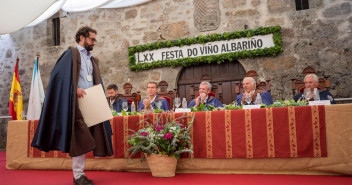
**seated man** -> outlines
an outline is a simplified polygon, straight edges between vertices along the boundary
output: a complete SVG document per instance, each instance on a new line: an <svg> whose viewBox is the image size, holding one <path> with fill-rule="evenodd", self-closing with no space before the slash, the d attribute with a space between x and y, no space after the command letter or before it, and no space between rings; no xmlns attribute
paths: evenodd
<svg viewBox="0 0 352 185"><path fill-rule="evenodd" d="M319 79L317 75L313 74L309 74L304 77L305 88L310 90L313 94L315 88L317 88L319 84ZM335 104L336 103L333 98L329 91L324 90L324 91L319 92L319 89L318 91L320 96L320 100L330 100L331 104ZM294 98L295 101L301 100L305 100L304 99L303 93L299 93L301 94L297 94ZM313 95L310 99L310 100L314 100L314 96Z"/></svg>
<svg viewBox="0 0 352 185"><path fill-rule="evenodd" d="M157 108L157 104L159 104L161 109L165 111L170 110L168 102L166 99L157 95L158 90L158 84L155 82L148 82L147 87L147 91L148 97L139 102L138 110L139 112L144 110L145 111L149 111Z"/></svg>
<svg viewBox="0 0 352 185"><path fill-rule="evenodd" d="M244 105L253 105L257 98L256 83L255 79L251 77L245 77L243 80L243 90L244 90L243 94L239 94L236 98L236 100L238 104L239 105L243 104ZM260 94L260 96L263 104L269 105L273 104L273 100L271 94L268 92L266 91ZM251 102L249 103L246 102L246 96L250 96L251 98Z"/></svg>
<svg viewBox="0 0 352 185"><path fill-rule="evenodd" d="M128 101L124 99L119 97L118 89L117 85L113 84L110 84L107 88L107 93L108 95L107 100L110 106L111 110L114 110L119 113L124 109L122 108L123 102L127 102L128 108L127 112L129 112L131 111L131 107L129 102Z"/></svg>
<svg viewBox="0 0 352 185"><path fill-rule="evenodd" d="M210 83L206 81L204 81L200 83L199 90L199 95L193 100L192 100L188 106L188 108L193 107L198 107L201 103L205 104L208 109L210 104L211 105L215 107L223 107L223 104L216 98L208 95L211 91L211 87L212 87Z"/></svg>

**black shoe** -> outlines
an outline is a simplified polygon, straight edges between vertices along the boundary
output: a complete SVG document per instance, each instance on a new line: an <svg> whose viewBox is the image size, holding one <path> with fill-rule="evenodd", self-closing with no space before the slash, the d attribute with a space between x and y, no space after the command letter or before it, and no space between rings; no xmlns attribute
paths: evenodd
<svg viewBox="0 0 352 185"><path fill-rule="evenodd" d="M74 184L77 185L93 185L93 181L87 178L87 177L83 175L78 179L73 179Z"/></svg>

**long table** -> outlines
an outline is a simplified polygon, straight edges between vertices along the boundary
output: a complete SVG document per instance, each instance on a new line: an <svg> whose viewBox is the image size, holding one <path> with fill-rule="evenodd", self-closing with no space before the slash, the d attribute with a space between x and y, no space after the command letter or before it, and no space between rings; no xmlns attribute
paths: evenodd
<svg viewBox="0 0 352 185"><path fill-rule="evenodd" d="M314 106L244 110L201 112L194 113L195 117L192 135L192 141L194 145L194 158L183 158L178 161L177 172L220 173L246 173L269 174L329 174L352 175L352 147L351 143L352 137L352 103L344 105ZM40 152L36 154L28 146L34 121L9 121L8 126L7 153L7 169L34 169L49 170L54 169L71 170L71 157ZM86 162L86 170L136 171L149 171L146 162L141 163L139 159L126 160L124 154L128 146L124 139L128 134L128 130L140 120L142 116L132 116L124 117L120 116L113 119L112 124L113 130L114 156L107 158L88 158ZM178 115L170 114L171 118Z"/></svg>

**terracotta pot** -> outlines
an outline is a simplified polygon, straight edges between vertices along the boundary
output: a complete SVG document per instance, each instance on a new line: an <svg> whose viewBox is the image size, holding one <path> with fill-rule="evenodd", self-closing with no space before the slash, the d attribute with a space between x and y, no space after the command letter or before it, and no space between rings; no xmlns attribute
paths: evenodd
<svg viewBox="0 0 352 185"><path fill-rule="evenodd" d="M177 159L174 157L170 157L166 155L162 155L150 154L149 156L146 154L145 154L149 167L152 173L152 176L157 177L174 177L175 175L176 167L177 163Z"/></svg>

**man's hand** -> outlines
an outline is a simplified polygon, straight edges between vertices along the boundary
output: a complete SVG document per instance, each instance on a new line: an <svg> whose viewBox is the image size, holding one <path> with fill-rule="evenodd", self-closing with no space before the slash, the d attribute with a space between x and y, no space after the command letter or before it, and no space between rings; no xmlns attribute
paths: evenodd
<svg viewBox="0 0 352 185"><path fill-rule="evenodd" d="M206 95L205 93L201 93L195 100L195 107L196 107L200 106L198 105L204 102Z"/></svg>
<svg viewBox="0 0 352 185"><path fill-rule="evenodd" d="M253 91L249 92L244 92L242 98L242 106L246 101L246 95L249 94L250 94L252 101L253 102L255 102L256 98L257 92Z"/></svg>
<svg viewBox="0 0 352 185"><path fill-rule="evenodd" d="M151 104L150 100L146 98L146 99L143 100L144 108L145 109L149 110L150 108L151 110Z"/></svg>
<svg viewBox="0 0 352 185"><path fill-rule="evenodd" d="M256 91L251 91L250 93L252 100L253 104L254 103L256 99L257 93Z"/></svg>
<svg viewBox="0 0 352 185"><path fill-rule="evenodd" d="M84 96L85 94L86 96L86 92L81 88L78 88L77 90L77 94L78 98L83 98Z"/></svg>

